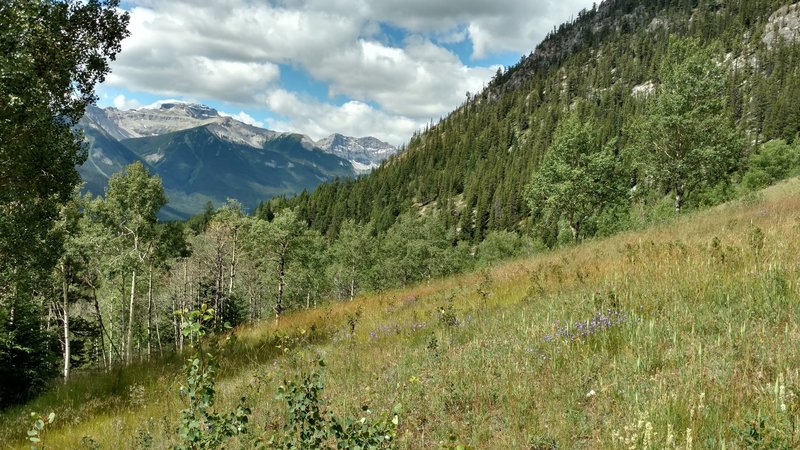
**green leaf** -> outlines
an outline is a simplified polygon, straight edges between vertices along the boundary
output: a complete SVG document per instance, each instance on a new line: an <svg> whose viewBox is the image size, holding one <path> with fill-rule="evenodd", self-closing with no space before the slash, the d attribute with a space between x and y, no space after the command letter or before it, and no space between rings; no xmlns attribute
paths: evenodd
<svg viewBox="0 0 800 450"><path fill-rule="evenodd" d="M48 423L53 423L53 422L55 418L55 414L56 413L52 412L48 415Z"/></svg>

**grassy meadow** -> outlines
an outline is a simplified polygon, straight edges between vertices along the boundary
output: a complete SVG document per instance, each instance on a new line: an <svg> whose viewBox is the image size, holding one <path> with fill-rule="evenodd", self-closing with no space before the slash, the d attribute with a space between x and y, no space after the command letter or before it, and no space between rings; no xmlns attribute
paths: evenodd
<svg viewBox="0 0 800 450"><path fill-rule="evenodd" d="M758 194L641 231L634 231L508 263L468 275L434 281L406 290L380 293L287 315L278 326L272 321L236 331L222 354L217 407L231 411L241 395L247 395L253 429L268 434L280 425L286 406L274 396L281 381L311 368L318 354L326 360L324 397L337 414L359 416L362 405L369 404L374 415L387 414L400 404L399 448L553 449L800 448L800 326L800 181L794 179L772 187ZM164 448L176 443L174 432L183 403L180 395L182 357L167 357L109 373L84 373L29 404L0 414L0 448L30 448L25 440L31 411L57 416L44 435L45 448Z"/></svg>

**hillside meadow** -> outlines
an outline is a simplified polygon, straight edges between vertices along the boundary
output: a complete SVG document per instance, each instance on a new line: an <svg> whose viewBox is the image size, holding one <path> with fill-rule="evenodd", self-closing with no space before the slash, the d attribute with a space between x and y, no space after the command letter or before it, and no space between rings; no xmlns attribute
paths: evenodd
<svg viewBox="0 0 800 450"><path fill-rule="evenodd" d="M397 443L398 448L640 448L796 448L800 443L800 327L800 180L794 178L748 197L701 212L689 213L668 223L514 261L478 272L285 315L278 325L271 321L233 331L222 349L217 409L232 410L243 394L252 410L250 432L266 436L279 431L287 407L274 396L281 382L313 369L318 356L325 360L323 397L336 414L379 417L401 406ZM29 448L25 434L31 425L30 412L55 413L55 421L44 430L44 448L164 448L177 443L175 430L181 408L182 356L166 356L106 373L82 373L28 404L0 414L1 448ZM229 448L252 445L232 441Z"/></svg>

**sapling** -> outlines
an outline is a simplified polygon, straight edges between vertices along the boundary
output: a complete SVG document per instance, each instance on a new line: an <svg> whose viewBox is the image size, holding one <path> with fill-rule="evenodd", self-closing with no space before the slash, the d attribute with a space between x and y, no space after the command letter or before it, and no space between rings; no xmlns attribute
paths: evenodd
<svg viewBox="0 0 800 450"><path fill-rule="evenodd" d="M185 367L186 385L181 387L181 395L187 397L187 408L181 411L181 419L177 430L181 443L174 448L178 450L220 449L226 441L234 436L247 433L247 426L251 410L246 405L246 397L242 397L235 411L227 413L215 412L214 407L216 395L215 386L217 372L219 365L216 355L218 350L217 341L212 339L208 351L204 351L202 338L206 335L207 326L213 322L215 311L203 303L201 310L177 312L184 317L182 332L192 343L193 353L187 360Z"/></svg>
<svg viewBox="0 0 800 450"><path fill-rule="evenodd" d="M44 442L44 437L47 427L53 423L55 419L55 413L51 412L46 418L33 411L30 416L34 421L31 428L27 433L29 441L32 443L31 450L43 450L46 448Z"/></svg>

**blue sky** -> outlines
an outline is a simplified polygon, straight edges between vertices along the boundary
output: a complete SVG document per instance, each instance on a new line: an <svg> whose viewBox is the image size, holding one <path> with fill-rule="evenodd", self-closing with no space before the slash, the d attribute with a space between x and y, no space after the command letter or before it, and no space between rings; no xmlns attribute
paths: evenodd
<svg viewBox="0 0 800 450"><path fill-rule="evenodd" d="M335 132L353 136L375 136L398 146L426 123L446 115L465 100L465 92L479 92L500 66L510 66L534 49L548 31L594 3L587 0L384 0L227 0L221 1L173 0L131 0L121 5L131 13L130 34L106 81L98 89L100 107L141 108L167 99L203 103L241 120L278 131L301 132L317 140Z"/></svg>

